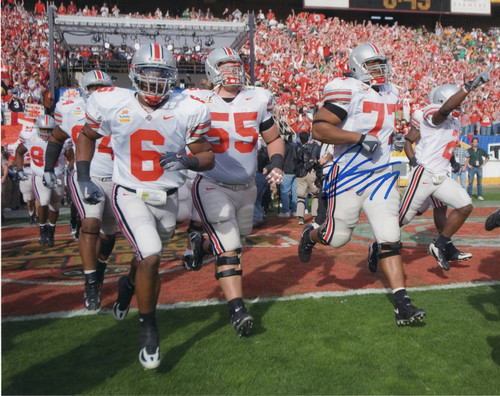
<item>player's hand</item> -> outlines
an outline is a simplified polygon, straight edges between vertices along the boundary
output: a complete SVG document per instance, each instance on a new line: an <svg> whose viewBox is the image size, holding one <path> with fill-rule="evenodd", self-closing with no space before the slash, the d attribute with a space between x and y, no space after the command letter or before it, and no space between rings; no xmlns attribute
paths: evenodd
<svg viewBox="0 0 500 396"><path fill-rule="evenodd" d="M455 163L451 165L452 171L454 173L458 173L460 171L461 167L459 163Z"/></svg>
<svg viewBox="0 0 500 396"><path fill-rule="evenodd" d="M406 139L404 135L402 133L398 132L399 133L392 134L391 137L391 142L395 151L401 152L404 148Z"/></svg>
<svg viewBox="0 0 500 396"><path fill-rule="evenodd" d="M28 180L28 174L22 169L20 170L18 170L16 174L16 179L19 181L23 181Z"/></svg>
<svg viewBox="0 0 500 396"><path fill-rule="evenodd" d="M160 166L166 170L171 171L175 171L179 170L188 169L189 163L185 154L173 152L165 152L160 159Z"/></svg>
<svg viewBox="0 0 500 396"><path fill-rule="evenodd" d="M78 180L79 186L82 193L84 201L88 204L93 205L98 204L103 196L103 195L99 187L90 180Z"/></svg>
<svg viewBox="0 0 500 396"><path fill-rule="evenodd" d="M55 188L57 184L57 179L54 172L46 172L48 171L44 172L42 181L44 186L51 189Z"/></svg>
<svg viewBox="0 0 500 396"><path fill-rule="evenodd" d="M274 165L270 164L264 168L263 173L266 177L267 180L270 185L275 186L280 185L283 180L283 171L278 168L273 167L273 166Z"/></svg>
<svg viewBox="0 0 500 396"><path fill-rule="evenodd" d="M375 136L368 134L362 134L360 139L358 142L359 145L361 145L362 149L369 153L369 154L373 154L378 148L379 147L381 142Z"/></svg>
<svg viewBox="0 0 500 396"><path fill-rule="evenodd" d="M410 158L409 159L409 163L410 167L414 167L418 165L418 164L417 160L415 156L414 156Z"/></svg>
<svg viewBox="0 0 500 396"><path fill-rule="evenodd" d="M464 83L465 89L470 92L471 91L475 90L477 88L481 85L486 83L486 82L490 81L490 72L493 66L494 65L490 65L487 69L480 73L472 80Z"/></svg>

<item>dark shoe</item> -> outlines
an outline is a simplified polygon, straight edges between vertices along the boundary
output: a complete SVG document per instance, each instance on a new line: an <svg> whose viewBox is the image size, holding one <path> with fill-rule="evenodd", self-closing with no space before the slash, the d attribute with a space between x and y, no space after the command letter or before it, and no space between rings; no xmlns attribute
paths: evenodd
<svg viewBox="0 0 500 396"><path fill-rule="evenodd" d="M299 225L303 225L304 223L304 217L298 217L298 223Z"/></svg>
<svg viewBox="0 0 500 396"><path fill-rule="evenodd" d="M193 252L193 260L191 266L186 269L196 271L200 270L203 264L203 259L206 254L203 247L205 239L200 233L196 232L191 232L189 235L190 245L191 243L191 249ZM184 266L184 261L183 264Z"/></svg>
<svg viewBox="0 0 500 396"><path fill-rule="evenodd" d="M424 320L426 316L426 310L418 308L412 305L410 298L406 296L401 304L395 307L395 318L398 325L401 326L406 325L417 322L420 322Z"/></svg>
<svg viewBox="0 0 500 396"><path fill-rule="evenodd" d="M85 274L85 282L84 301L84 305L87 310L95 310L99 309L101 304L100 295L101 285L98 280L98 276L97 271L89 274Z"/></svg>
<svg viewBox="0 0 500 396"><path fill-rule="evenodd" d="M498 227L500 227L500 209L489 215L485 223L485 230L490 231Z"/></svg>
<svg viewBox="0 0 500 396"><path fill-rule="evenodd" d="M30 225L37 225L38 223L38 217L36 213L31 214L33 215L29 215L29 221Z"/></svg>
<svg viewBox="0 0 500 396"><path fill-rule="evenodd" d="M49 232L48 227L50 227L46 224L47 225L40 226L40 230L39 243L41 245L46 245L48 244Z"/></svg>
<svg viewBox="0 0 500 396"><path fill-rule="evenodd" d="M53 247L55 242L54 240L55 230L55 226L48 225L48 237L47 244L49 247Z"/></svg>
<svg viewBox="0 0 500 396"><path fill-rule="evenodd" d="M235 312L231 316L231 322L234 329L238 337L248 336L252 327L254 323L254 318L247 312L245 306L241 307Z"/></svg>
<svg viewBox="0 0 500 396"><path fill-rule="evenodd" d="M305 263L309 262L315 242L311 241L310 234L314 228L312 224L309 224L304 227L303 231L302 236L299 243L298 250L299 259Z"/></svg>
<svg viewBox="0 0 500 396"><path fill-rule="evenodd" d="M140 343L141 349L139 355L139 360L142 366L146 369L155 369L160 365L161 357L160 359L159 340L159 336L158 331L156 326L147 325L149 326L142 325L140 332Z"/></svg>
<svg viewBox="0 0 500 396"><path fill-rule="evenodd" d="M118 297L113 307L113 315L115 320L120 321L126 318L129 311L131 299L132 299L135 290L135 286L130 283L128 279L128 275L124 275L119 278L118 285Z"/></svg>
<svg viewBox="0 0 500 396"><path fill-rule="evenodd" d="M377 272L378 260L378 244L375 240L375 242L370 243L369 247L368 264L368 265L370 272L375 273Z"/></svg>
<svg viewBox="0 0 500 396"><path fill-rule="evenodd" d="M472 258L472 254L470 253L466 253L462 252L456 248L454 244L450 241L450 242L446 244L445 252L447 261L466 261L471 259Z"/></svg>
<svg viewBox="0 0 500 396"><path fill-rule="evenodd" d="M436 259L438 264L443 270L447 271L451 268L450 267L446 258L446 253L445 249L441 249L436 246L434 242L429 245L428 250L431 255Z"/></svg>

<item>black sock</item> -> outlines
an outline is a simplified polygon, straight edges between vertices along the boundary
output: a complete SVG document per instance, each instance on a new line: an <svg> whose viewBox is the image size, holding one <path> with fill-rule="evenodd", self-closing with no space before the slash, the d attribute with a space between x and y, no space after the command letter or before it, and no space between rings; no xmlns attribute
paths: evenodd
<svg viewBox="0 0 500 396"><path fill-rule="evenodd" d="M446 245L450 240L451 242L451 238L447 237L442 234L439 234L439 236L436 241L435 243L436 247L440 248L441 249L445 249Z"/></svg>
<svg viewBox="0 0 500 396"><path fill-rule="evenodd" d="M143 314L139 313L139 319L142 327L143 326L156 326L155 311L153 311L153 312L145 314Z"/></svg>
<svg viewBox="0 0 500 396"><path fill-rule="evenodd" d="M406 289L401 289L399 290L393 294L394 301L396 306L397 306L403 303L407 295Z"/></svg>

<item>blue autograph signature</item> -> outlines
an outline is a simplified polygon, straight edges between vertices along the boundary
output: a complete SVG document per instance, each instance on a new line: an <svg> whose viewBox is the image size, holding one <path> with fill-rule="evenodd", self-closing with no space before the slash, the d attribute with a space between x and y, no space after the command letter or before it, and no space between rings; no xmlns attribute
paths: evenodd
<svg viewBox="0 0 500 396"><path fill-rule="evenodd" d="M357 158L362 149L360 145L354 145L347 149L332 165L325 180L323 190L328 198L334 197L354 188L372 177L378 170L402 163L401 161L392 162L367 170L358 170L358 168L371 160L371 157L350 168L351 163ZM371 201L374 196L383 184L389 179L393 179L388 188L383 199L387 199L390 192L400 175L400 171L397 170L390 173L386 173L372 180L363 187L356 191L358 195L362 194L365 189L378 182L377 186L369 197ZM329 183L328 181L338 161L347 153L355 150L353 149L358 148L356 153L338 174L336 178Z"/></svg>

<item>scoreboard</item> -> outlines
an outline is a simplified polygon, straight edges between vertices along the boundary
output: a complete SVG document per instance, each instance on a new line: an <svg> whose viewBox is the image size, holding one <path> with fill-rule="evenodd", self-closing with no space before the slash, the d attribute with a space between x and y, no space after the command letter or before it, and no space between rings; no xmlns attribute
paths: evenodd
<svg viewBox="0 0 500 396"><path fill-rule="evenodd" d="M468 14L491 15L491 4L490 0L303 0L304 8L331 9L342 9L347 10L370 11L428 13L451 14Z"/></svg>

